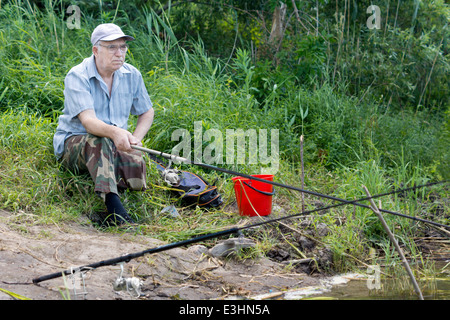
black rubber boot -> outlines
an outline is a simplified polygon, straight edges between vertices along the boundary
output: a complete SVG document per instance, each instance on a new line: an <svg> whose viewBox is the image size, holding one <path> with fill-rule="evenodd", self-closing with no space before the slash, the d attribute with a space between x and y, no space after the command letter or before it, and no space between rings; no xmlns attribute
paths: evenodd
<svg viewBox="0 0 450 320"><path fill-rule="evenodd" d="M109 193L105 195L105 203L109 214L107 220L109 222L119 226L126 223L134 224L135 223L129 215L123 205L118 195L114 193Z"/></svg>

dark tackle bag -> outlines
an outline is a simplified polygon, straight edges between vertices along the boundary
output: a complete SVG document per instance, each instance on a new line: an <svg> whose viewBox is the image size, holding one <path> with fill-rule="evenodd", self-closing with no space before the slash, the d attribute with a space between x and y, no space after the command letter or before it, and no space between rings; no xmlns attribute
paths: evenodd
<svg viewBox="0 0 450 320"><path fill-rule="evenodd" d="M217 207L221 205L223 201L215 185L210 184L200 176L187 171L183 171L172 168L167 168L167 164L155 156L150 155L150 159L156 166L164 180L169 184L172 191L180 197L185 204L190 205L195 204L201 207Z"/></svg>

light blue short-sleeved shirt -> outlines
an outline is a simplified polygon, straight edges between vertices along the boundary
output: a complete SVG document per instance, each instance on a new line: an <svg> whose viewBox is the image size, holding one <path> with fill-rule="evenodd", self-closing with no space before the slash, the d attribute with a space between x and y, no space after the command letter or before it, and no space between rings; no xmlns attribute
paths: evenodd
<svg viewBox="0 0 450 320"><path fill-rule="evenodd" d="M59 118L58 125L53 139L54 151L55 155L60 158L64 151L64 141L71 136L87 134L86 130L83 126L78 118L78 114L85 110L90 109L94 110L97 118L110 125L114 125L127 130L129 114L140 115L146 112L152 108L152 103L145 87L141 73L136 68L131 65L126 63L114 73L113 84L110 97L107 85L99 74L96 67L94 54L70 70L65 79L64 97L65 97L63 113Z"/></svg>

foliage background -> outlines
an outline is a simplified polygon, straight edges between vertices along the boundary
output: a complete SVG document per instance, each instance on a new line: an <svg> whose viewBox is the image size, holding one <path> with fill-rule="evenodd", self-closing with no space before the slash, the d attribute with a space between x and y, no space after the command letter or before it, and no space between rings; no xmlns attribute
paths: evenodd
<svg viewBox="0 0 450 320"><path fill-rule="evenodd" d="M56 119L63 106L63 78L69 69L90 54L89 32L100 22L115 22L137 38L127 59L142 71L153 100L163 108L155 123L159 135L151 138L152 144L167 151L171 148L169 136L174 127L193 129L193 121L202 120L206 127L215 126L219 128L238 127L280 128L282 155L297 161L299 136L305 134L307 161L323 161L330 169L338 164L349 165L354 161L376 157L389 167L403 156L406 162L418 163L444 174L448 165L448 153L444 151L448 145L449 71L449 7L442 1L379 1L375 4L381 9L381 29L368 29L367 22L371 15L365 11L373 1L211 1L206 3L194 1L16 1L1 3L1 57L0 106L2 110L25 107ZM81 29L68 29L69 15L66 11L70 4L76 4L81 10ZM283 19L279 30L273 27L276 18ZM286 12L283 16L279 13L283 7Z"/></svg>
<svg viewBox="0 0 450 320"><path fill-rule="evenodd" d="M0 207L16 212L31 211L43 219L57 220L72 219L99 209L101 205L92 193L88 181L63 171L53 156L52 137L64 103L63 86L66 72L91 54L90 34L98 23L114 22L137 39L130 44L127 60L141 71L156 112L154 124L143 144L154 149L170 152L177 142L171 140L172 131L181 128L188 129L193 137L194 122L201 121L204 129L275 129L279 129L281 162L277 180L299 186L300 168L300 135L304 136L305 183L307 188L346 199L363 198L361 184L366 184L373 194L449 177L450 150L449 63L450 7L442 0L340 0L278 1L272 0L158 1L53 1L9 0L0 2ZM152 221L149 234L167 240L219 229L233 219L225 212L195 215L195 221L166 221L157 213L171 201L165 193L155 186L141 197L126 193L126 203L141 222ZM330 212L322 217L327 222L346 216L348 224L335 224L327 243L341 259L346 253L363 254L369 245L379 244L382 232L380 224L365 211L350 209ZM391 198L383 204L388 209L415 214L449 224L448 203L434 200L449 197L445 189L411 194L412 204L403 198ZM372 4L379 6L381 14L381 29L369 29L366 23L371 14L365 11ZM281 190L278 200L287 205L293 214L301 210L299 198ZM68 5L76 5L81 9L80 28L69 29ZM220 189L229 200L233 197L231 186L225 177L209 172L202 172L210 179L220 178ZM416 225L404 221L388 220L407 235ZM238 171L254 174L255 166L224 164ZM413 246L405 235L401 240L409 246Z"/></svg>

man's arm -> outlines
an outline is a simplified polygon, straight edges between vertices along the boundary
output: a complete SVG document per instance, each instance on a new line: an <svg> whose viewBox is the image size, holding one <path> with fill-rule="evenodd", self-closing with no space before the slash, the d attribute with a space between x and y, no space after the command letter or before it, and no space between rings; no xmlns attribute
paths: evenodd
<svg viewBox="0 0 450 320"><path fill-rule="evenodd" d="M139 140L139 145L141 145L141 141L145 136L150 128L153 122L154 116L154 109L152 108L146 112L138 116L138 118L136 128L134 132L133 131L133 136Z"/></svg>
<svg viewBox="0 0 450 320"><path fill-rule="evenodd" d="M139 139L134 136L128 131L121 128L115 126L109 125L102 121L97 118L94 110L90 109L85 110L78 114L78 118L88 133L101 137L106 137L111 139L114 143L118 150L129 152L133 150L130 145L138 145L143 137Z"/></svg>

